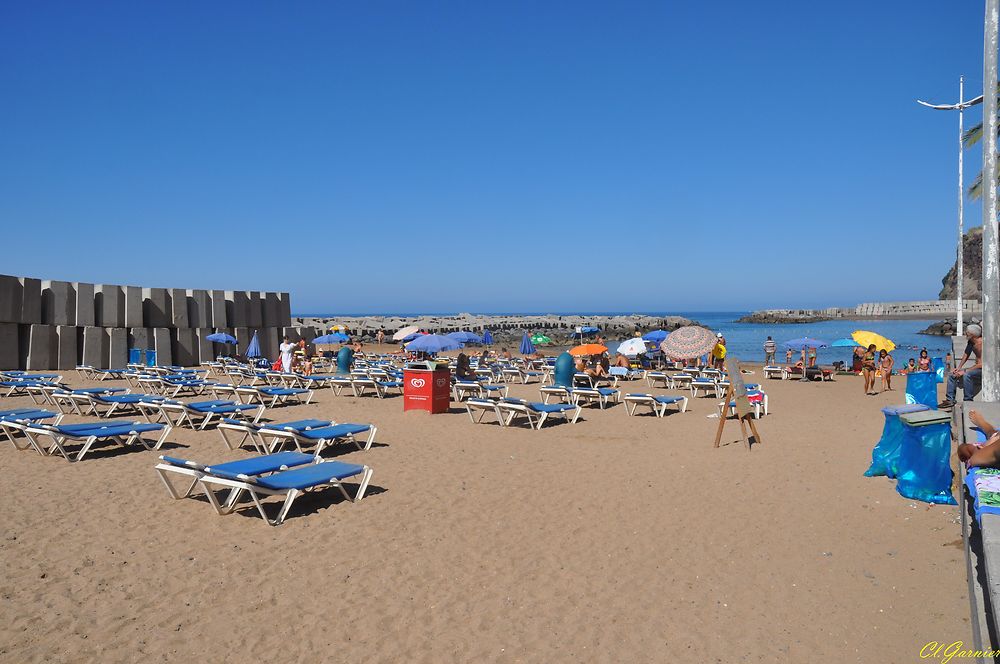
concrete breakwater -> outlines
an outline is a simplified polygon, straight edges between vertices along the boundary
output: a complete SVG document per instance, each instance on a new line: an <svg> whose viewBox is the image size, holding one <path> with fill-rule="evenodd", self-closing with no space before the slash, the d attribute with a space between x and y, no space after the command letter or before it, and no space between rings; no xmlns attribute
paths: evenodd
<svg viewBox="0 0 1000 664"><path fill-rule="evenodd" d="M271 358L275 355L281 334L298 333L290 327L291 306L289 293L271 292L161 288L69 282L0 275L0 369L41 370L66 370L84 364L100 368L121 368L127 364L129 349L155 350L157 364L195 365L231 348L207 341L206 337L216 331L228 333L238 340L241 353L246 348L254 331L258 331L262 352Z"/></svg>
<svg viewBox="0 0 1000 664"><path fill-rule="evenodd" d="M853 307L835 307L820 309L772 309L756 311L742 318L738 322L767 324L786 323L807 323L841 318L848 319L872 319L893 318L904 319L941 318L956 315L956 300L932 300L923 301L872 303L863 303ZM980 300L964 300L963 311L967 316L981 316L982 306Z"/></svg>
<svg viewBox="0 0 1000 664"><path fill-rule="evenodd" d="M560 345L571 343L571 338L577 327L597 327L605 338L612 339L623 339L633 336L637 332L644 332L655 329L673 330L693 322L680 316L657 317L641 315L613 316L571 316L550 314L537 316L519 315L499 315L491 316L464 313L451 316L426 316L406 317L384 316L344 317L317 317L294 318L293 323L320 335L340 324L356 336L373 338L381 328L389 339L400 327L415 326L432 333L444 334L460 330L466 330L479 333L488 328L498 343L512 343L520 339L524 332L544 334Z"/></svg>

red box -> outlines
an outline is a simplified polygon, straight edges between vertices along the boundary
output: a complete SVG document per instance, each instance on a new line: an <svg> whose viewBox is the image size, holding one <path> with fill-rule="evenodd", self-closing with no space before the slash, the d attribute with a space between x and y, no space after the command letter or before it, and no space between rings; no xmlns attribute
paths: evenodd
<svg viewBox="0 0 1000 664"><path fill-rule="evenodd" d="M403 392L404 400L404 410L426 410L433 414L449 412L451 395L450 371L446 366L435 370L405 368Z"/></svg>

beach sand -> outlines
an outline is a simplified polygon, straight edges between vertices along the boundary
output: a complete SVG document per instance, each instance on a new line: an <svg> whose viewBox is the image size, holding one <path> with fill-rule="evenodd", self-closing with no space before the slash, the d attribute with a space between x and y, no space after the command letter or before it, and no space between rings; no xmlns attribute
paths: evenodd
<svg viewBox="0 0 1000 664"><path fill-rule="evenodd" d="M748 453L739 440L737 423L728 423L723 448L714 449L713 398L694 399L687 414L627 417L623 406L586 408L579 424L547 426L541 431L472 424L463 409L437 416L402 411L402 398L356 398L320 389L313 405L272 409L267 415L276 422L311 417L378 424L377 445L369 452L334 450L337 458L374 467L372 485L363 501L351 505L332 490L301 497L284 525L270 528L251 507L233 515L218 517L204 499L172 500L153 471L157 452L100 450L78 464L2 447L0 542L0 662L85 661L418 661L604 662L913 661L926 641L971 640L958 509L901 499L888 479L862 477L883 423L879 407L903 401L901 379L894 393L865 397L858 377L838 377L834 383L766 382L772 412L758 423L763 442ZM217 432L176 429L163 452L208 463L252 455L228 451ZM536 384L512 387L511 395L538 398ZM624 391L663 392L633 382ZM3 408L29 404L28 399L3 399Z"/></svg>

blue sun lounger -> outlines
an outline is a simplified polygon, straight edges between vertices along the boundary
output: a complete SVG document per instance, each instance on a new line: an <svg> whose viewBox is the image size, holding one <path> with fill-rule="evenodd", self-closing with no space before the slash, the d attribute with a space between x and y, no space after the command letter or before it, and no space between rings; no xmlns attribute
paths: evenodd
<svg viewBox="0 0 1000 664"><path fill-rule="evenodd" d="M578 404L559 403L555 404L547 404L539 402L529 402L523 399L506 398L497 402L497 407L501 414L505 415L504 425L509 427L516 417L524 417L528 420L529 428L540 429L549 416L556 415L571 423L576 423L582 410Z"/></svg>
<svg viewBox="0 0 1000 664"><path fill-rule="evenodd" d="M126 447L137 443L147 449L159 449L172 429L170 425L123 421L106 421L96 423L65 425L57 425L6 423L4 425L22 429L32 446L41 454L52 454L57 450L69 461L80 461L96 442L113 442ZM82 445L73 458L64 446L68 441L81 442ZM160 432L160 436L151 442L142 438L142 433ZM40 438L50 439L50 446L43 445Z"/></svg>
<svg viewBox="0 0 1000 664"><path fill-rule="evenodd" d="M251 421L257 422L265 410L263 405L257 404L244 404L227 401L217 400L187 403L170 399L165 399L152 402L141 401L137 405L150 420L150 413L157 412L158 418L174 426L182 426L186 423L193 429L204 430L213 420L217 416L230 416L236 418L242 417L250 411L256 411Z"/></svg>
<svg viewBox="0 0 1000 664"><path fill-rule="evenodd" d="M624 397L625 408L628 415L633 416L638 406L642 405L650 407L652 413L659 417L664 417L666 410L669 406L676 406L682 414L685 412L688 404L688 398L683 396L665 396L649 394L631 393Z"/></svg>
<svg viewBox="0 0 1000 664"><path fill-rule="evenodd" d="M260 436L271 438L270 452L274 452L287 442L292 442L300 453L303 445L315 444L314 455L318 457L326 446L341 442L351 442L361 451L369 450L374 441L377 430L376 425L368 424L342 423L331 422L328 426L317 428L307 428L297 429L288 427L280 429L275 425L267 425L261 429ZM364 441L360 441L355 437L364 433L368 434Z"/></svg>
<svg viewBox="0 0 1000 664"><path fill-rule="evenodd" d="M333 423L329 420L307 419L281 423L259 423L229 418L225 418L218 424L217 429L229 449L233 450L242 446L248 439L259 454L267 454L270 446L266 436L262 434L262 430L268 428L272 429L301 431L306 429L328 427ZM230 435L238 435L241 437L235 443L230 439Z"/></svg>
<svg viewBox="0 0 1000 664"><path fill-rule="evenodd" d="M253 458L217 464L214 466L220 477L235 477L241 475L253 476L271 473L315 462L315 456L293 452L282 452L277 454L265 455ZM173 499L179 499L190 496L209 466L188 460L169 456L159 456L160 462L154 467ZM203 487L210 502L220 514L227 514L237 496L232 495L221 504L214 493L206 487ZM170 474L192 478L190 483L184 491L179 491L169 478Z"/></svg>
<svg viewBox="0 0 1000 664"><path fill-rule="evenodd" d="M13 426L4 426L7 422L25 424L55 418L52 424L58 424L64 416L62 413L55 413L47 410L30 408L23 408L4 411L0 411L0 430L18 451L31 448L30 442L23 447L17 443L17 438L24 435L23 429Z"/></svg>

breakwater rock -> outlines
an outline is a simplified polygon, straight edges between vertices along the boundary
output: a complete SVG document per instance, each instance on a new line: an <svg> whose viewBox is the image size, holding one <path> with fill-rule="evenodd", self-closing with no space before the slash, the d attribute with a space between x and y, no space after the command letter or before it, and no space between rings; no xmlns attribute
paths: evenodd
<svg viewBox="0 0 1000 664"><path fill-rule="evenodd" d="M743 323L764 324L809 323L831 320L834 317L812 310L764 310L754 312L739 319L735 322Z"/></svg>
<svg viewBox="0 0 1000 664"><path fill-rule="evenodd" d="M925 329L917 333L919 334L941 336L952 336L956 334L957 327L957 323L955 319L937 322L932 324Z"/></svg>
<svg viewBox="0 0 1000 664"><path fill-rule="evenodd" d="M462 313L452 316L422 316L406 317L390 316L338 317L294 317L294 325L314 327L319 335L337 325L342 325L354 336L373 338L381 328L389 339L395 331L408 326L416 326L431 333L442 334L463 330L480 333L488 328L498 344L519 341L524 333L540 333L550 337L554 345L566 345L578 343L573 337L577 327L597 327L601 335L610 340L622 340L632 337L637 332L643 333L657 329L671 331L683 326L697 323L681 316L658 317L645 315L591 316L549 314L536 316L520 315L496 315L492 316Z"/></svg>

